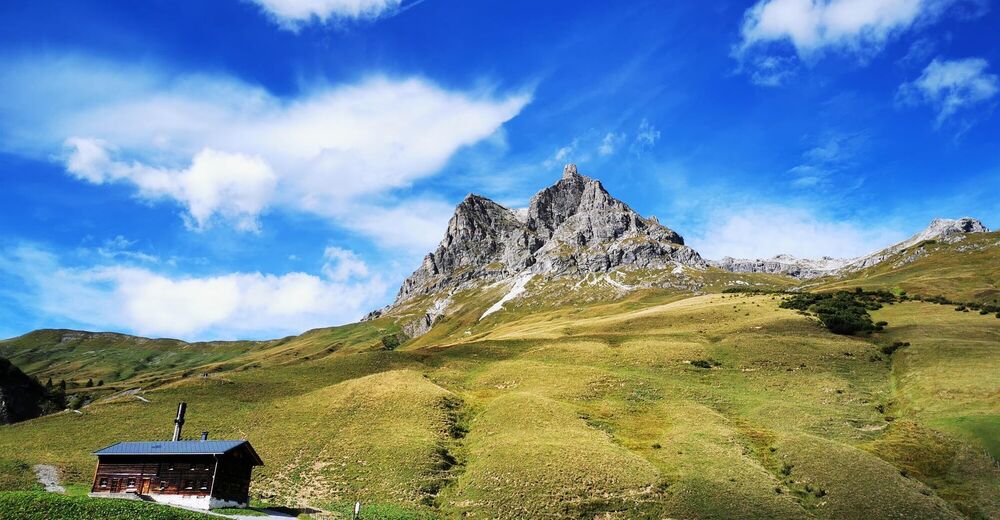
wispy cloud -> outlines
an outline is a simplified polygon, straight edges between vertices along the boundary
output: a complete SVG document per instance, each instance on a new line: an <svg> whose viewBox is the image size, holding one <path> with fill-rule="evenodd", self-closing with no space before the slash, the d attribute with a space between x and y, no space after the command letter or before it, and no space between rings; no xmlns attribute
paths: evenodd
<svg viewBox="0 0 1000 520"><path fill-rule="evenodd" d="M833 177L855 166L857 159L868 143L868 135L863 133L828 132L815 141L814 145L802 154L802 162L790 169L789 173L793 176L792 186L804 188L816 188L830 184Z"/></svg>
<svg viewBox="0 0 1000 520"><path fill-rule="evenodd" d="M640 123L630 148L631 152L636 155L641 155L646 151L652 148L660 138L661 132L644 118Z"/></svg>
<svg viewBox="0 0 1000 520"><path fill-rule="evenodd" d="M355 217L398 190L437 173L457 150L485 139L518 114L532 97L523 93L497 95L489 91L451 91L421 78L392 78L376 75L351 84L315 87L290 98L278 97L261 88L230 77L175 74L161 68L138 68L105 61L69 56L54 59L46 56L0 62L5 81L0 87L0 146L6 151L41 158L60 157L70 175L89 183L125 183L135 186L140 198L176 200L193 230L224 221L246 230L258 229L260 213L275 208L318 214L352 230L384 242L383 232ZM421 215L399 220L390 236L425 236L427 231L401 229L408 224L420 225L428 220ZM47 92L59 92L59 102L39 109L31 100Z"/></svg>
<svg viewBox="0 0 1000 520"><path fill-rule="evenodd" d="M555 167L560 166L568 161L573 160L577 162L584 162L581 157L577 156L576 152L579 145L579 139L577 138L567 145L559 147L552 155L543 161L543 167L546 169L551 169Z"/></svg>
<svg viewBox="0 0 1000 520"><path fill-rule="evenodd" d="M612 155L616 152L627 137L625 133L607 132L598 147L598 154L602 156L607 156Z"/></svg>
<svg viewBox="0 0 1000 520"><path fill-rule="evenodd" d="M953 116L970 108L984 103L995 97L1000 91L1000 82L997 75L988 72L989 65L987 61L981 58L965 58L967 59L947 60L935 59L926 67L918 78L900 86L896 99L904 105L928 104L938 112L936 121L939 126Z"/></svg>

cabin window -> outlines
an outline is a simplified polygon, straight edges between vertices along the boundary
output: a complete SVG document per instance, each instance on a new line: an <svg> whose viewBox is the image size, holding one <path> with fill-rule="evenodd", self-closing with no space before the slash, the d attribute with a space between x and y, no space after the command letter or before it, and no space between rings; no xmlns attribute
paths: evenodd
<svg viewBox="0 0 1000 520"><path fill-rule="evenodd" d="M132 488L136 487L136 479L134 478L128 478L127 483L127 487Z"/></svg>
<svg viewBox="0 0 1000 520"><path fill-rule="evenodd" d="M109 483L109 479L107 478L100 478L99 483L99 487L103 488L107 488Z"/></svg>
<svg viewBox="0 0 1000 520"><path fill-rule="evenodd" d="M185 480L185 484L184 489L190 490L194 488L194 481L192 480Z"/></svg>
<svg viewBox="0 0 1000 520"><path fill-rule="evenodd" d="M199 489L203 490L207 490L208 488L208 481L206 480L201 480L200 483Z"/></svg>
<svg viewBox="0 0 1000 520"><path fill-rule="evenodd" d="M162 491L166 489L167 487L167 481L165 480L160 480L159 483L159 489Z"/></svg>

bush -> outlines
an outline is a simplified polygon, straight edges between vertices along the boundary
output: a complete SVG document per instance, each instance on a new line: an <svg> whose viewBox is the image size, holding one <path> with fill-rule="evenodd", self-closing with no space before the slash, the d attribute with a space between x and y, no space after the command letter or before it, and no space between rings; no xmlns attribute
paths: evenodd
<svg viewBox="0 0 1000 520"><path fill-rule="evenodd" d="M960 312L966 312L967 310L966 306L964 305L960 305L955 308L955 311Z"/></svg>
<svg viewBox="0 0 1000 520"><path fill-rule="evenodd" d="M891 356L894 352L900 348L910 346L909 342L896 341L890 345L883 346L881 349L881 352L886 355Z"/></svg>
<svg viewBox="0 0 1000 520"><path fill-rule="evenodd" d="M809 311L816 315L824 325L833 333L845 335L882 330L887 323L880 325L873 323L868 311L880 308L883 302L895 301L895 296L886 291L867 292L855 290L852 294L844 291L822 294L806 293L796 294L779 305L784 308L795 309L801 312Z"/></svg>
<svg viewBox="0 0 1000 520"><path fill-rule="evenodd" d="M386 334L381 337L381 342L385 350L393 350L400 346L401 342L399 337L395 334Z"/></svg>
<svg viewBox="0 0 1000 520"><path fill-rule="evenodd" d="M721 362L712 359L704 360L698 359L700 360L693 360L690 364L696 367L707 369L709 369L715 366L721 366Z"/></svg>

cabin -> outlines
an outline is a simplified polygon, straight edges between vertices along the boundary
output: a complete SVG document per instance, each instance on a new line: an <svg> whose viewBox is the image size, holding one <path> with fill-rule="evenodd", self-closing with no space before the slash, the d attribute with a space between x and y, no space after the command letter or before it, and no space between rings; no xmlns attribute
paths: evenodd
<svg viewBox="0 0 1000 520"><path fill-rule="evenodd" d="M178 409L173 438L169 441L120 442L94 452L99 459L90 495L94 497L108 497L141 499L205 510L224 507L247 507L249 502L249 489L253 468L264 463L247 440L209 440L207 432L203 432L199 440L182 440L181 435L186 404L182 402Z"/></svg>

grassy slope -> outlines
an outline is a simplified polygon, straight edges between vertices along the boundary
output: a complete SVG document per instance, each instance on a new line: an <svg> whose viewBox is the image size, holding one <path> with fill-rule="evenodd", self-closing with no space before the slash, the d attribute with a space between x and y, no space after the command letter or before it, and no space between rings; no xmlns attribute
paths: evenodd
<svg viewBox="0 0 1000 520"><path fill-rule="evenodd" d="M477 319L498 295L458 294L454 312L428 335L394 352L379 351L378 336L394 329L387 320L316 331L228 360L208 377L173 375L144 396L151 402L121 399L0 429L0 460L57 463L71 482L86 482L94 466L88 452L120 439L166 438L176 401L190 402L187 432L211 431L213 437L249 437L268 465L256 471L253 492L278 503L345 504L356 500L448 517L563 517L836 518L864 514L871 517L997 517L1000 474L986 449L994 450L1000 381L983 370L1000 364L1000 320L922 302L887 307L876 316L891 323L886 333L870 340L833 336L809 319L778 307L776 296L709 295L691 298L665 291L643 291L613 302L556 306L514 306L479 323ZM879 360L878 345L899 339L913 342L889 360ZM688 363L699 358L722 362L714 369L701 369Z"/></svg>
<svg viewBox="0 0 1000 520"><path fill-rule="evenodd" d="M952 244L938 242L919 244L895 255L882 263L840 279L815 282L806 286L824 289L850 289L859 286L869 289L883 289L897 292L901 291L927 296L942 295L955 301L987 303L1000 303L1000 232L965 235L965 239Z"/></svg>
<svg viewBox="0 0 1000 520"><path fill-rule="evenodd" d="M47 329L32 332L25 335L0 342L0 356L7 357L23 370L44 381L50 377L55 381L63 379L81 386L91 377L95 383L101 379L108 384L133 378L137 375L156 376L228 360L269 344L249 341L190 343L171 339L150 339L120 334Z"/></svg>

